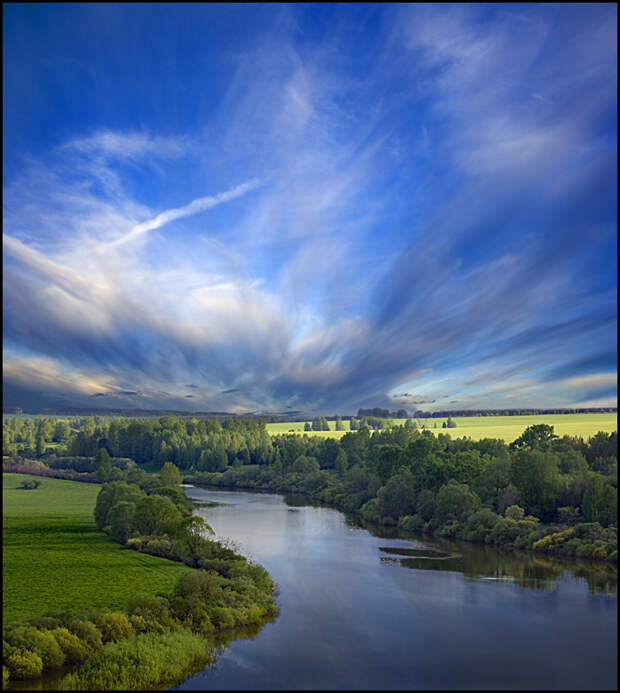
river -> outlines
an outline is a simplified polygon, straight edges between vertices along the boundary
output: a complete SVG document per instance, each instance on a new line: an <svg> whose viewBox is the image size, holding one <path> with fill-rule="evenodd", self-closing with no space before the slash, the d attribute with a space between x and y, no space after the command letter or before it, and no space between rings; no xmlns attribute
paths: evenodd
<svg viewBox="0 0 620 693"><path fill-rule="evenodd" d="M535 557L525 553L507 552L463 542L399 538L394 531L378 537L334 509L305 505L297 498L263 493L185 488L187 495L202 504L195 512L209 522L219 537L232 539L241 553L264 566L279 585L277 600L281 613L254 635L224 645L214 664L182 681L173 690L306 689L617 689L617 615L616 574L600 564Z"/></svg>

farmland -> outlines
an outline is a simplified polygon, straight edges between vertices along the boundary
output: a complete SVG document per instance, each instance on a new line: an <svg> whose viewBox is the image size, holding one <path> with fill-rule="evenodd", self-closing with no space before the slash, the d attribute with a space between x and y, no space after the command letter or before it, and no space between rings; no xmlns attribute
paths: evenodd
<svg viewBox="0 0 620 693"><path fill-rule="evenodd" d="M617 430L617 413L588 413L586 414L561 414L518 416L498 416L454 417L456 428L448 429L441 428L447 418L433 418L415 419L419 428L424 427L434 433L447 433L454 437L469 437L474 440L485 438L499 438L509 443L519 437L528 426L539 424L553 425L556 435L578 436L587 439L601 431L609 433ZM268 423L267 429L270 434L280 434L289 432L304 433L305 422L291 422L287 423ZM349 430L349 420L342 420L346 431L335 431L335 421L329 421L330 431L306 431L308 435L339 438ZM402 425L405 419L391 419L393 425Z"/></svg>
<svg viewBox="0 0 620 693"><path fill-rule="evenodd" d="M72 608L124 609L130 596L139 593L154 594L161 590L171 590L180 574L190 570L182 564L125 549L97 530L93 518L93 510L100 485L45 478L37 490L24 490L19 487L22 481L33 477L17 474L3 474L3 624L26 620L49 612Z"/></svg>

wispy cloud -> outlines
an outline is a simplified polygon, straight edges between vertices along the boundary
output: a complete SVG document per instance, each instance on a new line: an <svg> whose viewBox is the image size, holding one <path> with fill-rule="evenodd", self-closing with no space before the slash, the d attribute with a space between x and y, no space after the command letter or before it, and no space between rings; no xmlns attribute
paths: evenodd
<svg viewBox="0 0 620 693"><path fill-rule="evenodd" d="M616 169L615 112L616 38L609 8L570 10L557 16L546 6L518 9L518 23L499 8L406 5L377 10L369 48L361 55L349 21L331 22L322 41L299 41L297 30L304 7L284 6L273 23L227 57L225 88L192 131L163 135L152 129L95 129L77 132L64 143L27 159L4 186L4 290L5 382L21 388L146 405L238 410L295 408L322 411L354 411L360 406L444 408L454 399L462 406L551 406L604 398L615 374L617 307L615 257Z"/></svg>
<svg viewBox="0 0 620 693"><path fill-rule="evenodd" d="M138 224L126 235L113 242L112 245L119 245L127 242L149 231L157 229L177 219L193 215L234 199L243 195L247 192L256 188L260 185L259 181L253 180L239 185L229 190L214 196L207 196L196 199L184 206L162 212L152 219Z"/></svg>

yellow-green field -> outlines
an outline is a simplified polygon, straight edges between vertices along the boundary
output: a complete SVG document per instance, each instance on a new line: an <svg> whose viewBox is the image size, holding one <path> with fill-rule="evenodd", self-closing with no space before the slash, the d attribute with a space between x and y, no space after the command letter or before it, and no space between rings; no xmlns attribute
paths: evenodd
<svg viewBox="0 0 620 693"><path fill-rule="evenodd" d="M449 433L453 438L466 436L476 440L484 438L498 438L510 442L519 437L528 426L539 424L553 425L556 435L580 436L586 440L600 431L609 433L617 430L617 413L593 413L591 414L569 414L514 416L454 417L453 421L457 424L456 428L444 429L442 425L446 418L426 418L417 420L419 428L424 427L434 433ZM268 423L267 430L272 434L285 433L292 430L297 433L304 433L305 422L294 422L292 423ZM343 421L346 431L335 431L335 421L329 421L330 431L308 431L308 435L339 438L349 430L349 421ZM399 425L404 423L404 419L393 419L392 422Z"/></svg>
<svg viewBox="0 0 620 693"><path fill-rule="evenodd" d="M130 597L138 593L151 594L171 590L179 575L189 570L185 565L127 549L114 542L95 527L93 511L100 485L40 477L41 486L33 490L19 489L21 481L34 477L20 474L3 474L3 624L26 620L48 612L76 608L93 607L112 610L124 610Z"/></svg>

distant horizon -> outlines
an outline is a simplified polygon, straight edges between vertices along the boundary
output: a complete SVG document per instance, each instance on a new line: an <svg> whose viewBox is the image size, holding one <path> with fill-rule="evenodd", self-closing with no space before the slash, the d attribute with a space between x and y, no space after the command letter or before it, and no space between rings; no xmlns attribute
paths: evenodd
<svg viewBox="0 0 620 693"><path fill-rule="evenodd" d="M7 3L3 5L3 400L26 408L67 406L208 411L348 411L377 406L392 410L617 408L617 4L339 4Z"/></svg>
<svg viewBox="0 0 620 693"><path fill-rule="evenodd" d="M128 412L124 416L131 416L130 412L149 414L156 416L168 415L191 416L216 416L241 418L262 416L287 419L291 421L311 419L321 415L329 420L339 417L346 419L353 418L360 418L359 413L345 413L331 412L317 415L303 412L293 412L251 411L238 413L221 411L116 408L60 407L56 410L48 408L42 408L37 411L25 411L18 405L3 405L3 413L8 415L15 413L4 410L13 409L20 409L19 415L56 415L64 415L61 410L90 411L96 412L92 416L106 416L106 412L113 414L117 412ZM566 407L524 408L501 407L492 409L448 410L429 411L417 410L408 413L407 418L440 418L450 416L467 416L469 411L473 417L479 414L502 415L496 412L528 412L524 414L507 414L510 415L532 415L548 413L566 414L575 413L617 413L617 407L564 408ZM362 416L373 416L365 414Z"/></svg>

